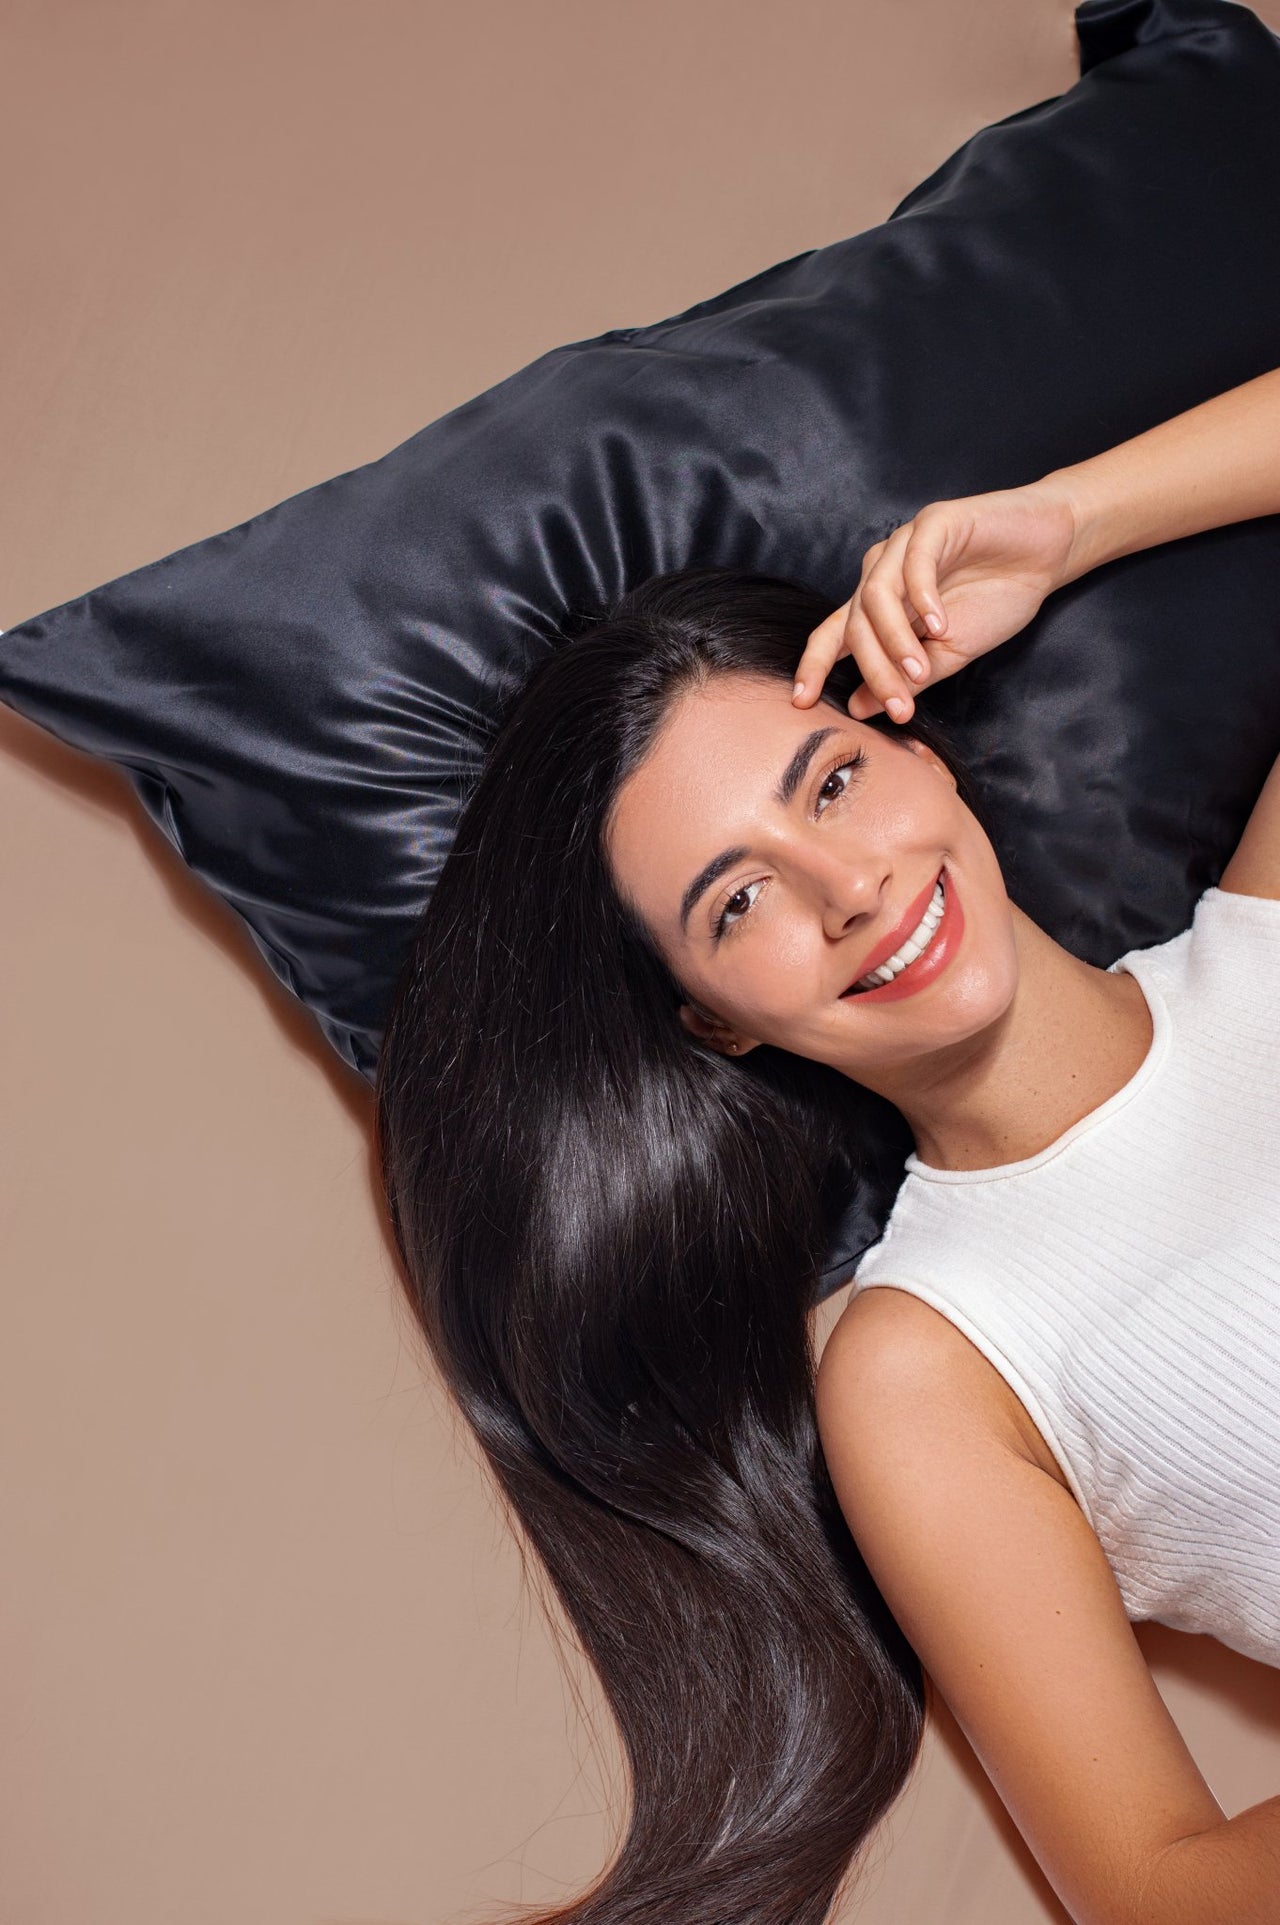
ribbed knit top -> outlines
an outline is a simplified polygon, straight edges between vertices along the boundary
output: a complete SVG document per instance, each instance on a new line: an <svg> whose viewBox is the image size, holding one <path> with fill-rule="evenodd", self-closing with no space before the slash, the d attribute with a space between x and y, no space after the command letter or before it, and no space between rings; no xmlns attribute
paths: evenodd
<svg viewBox="0 0 1280 1925"><path fill-rule="evenodd" d="M1110 966L1136 977L1151 1011L1154 1031L1148 1054L1128 1083L1039 1154L982 1170L942 1171L911 1157L885 1233L857 1264L854 1289L889 1284L924 1299L962 1330L1003 1376L1037 1425L1110 1560L1128 1615L1206 1634L1267 1663L1280 1664L1280 902L1211 889L1198 902L1191 926L1167 943L1129 952Z"/></svg>

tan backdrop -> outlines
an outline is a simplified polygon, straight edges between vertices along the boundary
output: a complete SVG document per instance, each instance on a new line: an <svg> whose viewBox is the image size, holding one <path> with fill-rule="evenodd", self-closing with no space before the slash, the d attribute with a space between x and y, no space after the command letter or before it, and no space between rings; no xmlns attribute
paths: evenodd
<svg viewBox="0 0 1280 1925"><path fill-rule="evenodd" d="M3 1521L0 1917L26 1925L445 1925L519 1902L559 1902L594 1876L617 1837L620 1754L592 1676L565 1673L488 1485L402 1311L370 1164L370 1096L267 974L236 920L194 884L115 775L0 710L0 1208ZM664 316L780 259L871 225L975 128L1068 87L1077 73L1068 0L651 0L643 8L574 0L5 0L0 428L1 628L372 457L556 343ZM864 1925L1022 1925L1065 1918L953 1725L931 1728L921 1774L886 1827ZM1161 1689L1228 1813L1275 1792L1280 1771L1280 1675L1197 1638L1142 1631Z"/></svg>

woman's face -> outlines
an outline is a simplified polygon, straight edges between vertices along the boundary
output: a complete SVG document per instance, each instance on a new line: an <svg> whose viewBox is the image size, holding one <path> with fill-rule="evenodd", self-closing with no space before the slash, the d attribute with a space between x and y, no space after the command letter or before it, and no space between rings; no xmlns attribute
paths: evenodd
<svg viewBox="0 0 1280 1925"><path fill-rule="evenodd" d="M677 698L648 756L620 789L607 826L606 845L616 885L640 916L690 1000L680 1012L687 1028L729 1054L741 1055L760 1041L830 1065L873 1087L896 1083L895 1070L973 1035L1005 1013L1018 980L1012 909L991 842L956 792L954 778L933 752L906 735L890 736L826 704L796 710L783 680L743 674L717 677ZM918 961L888 993L845 993L882 957L897 953L928 911L941 875L946 911Z"/></svg>

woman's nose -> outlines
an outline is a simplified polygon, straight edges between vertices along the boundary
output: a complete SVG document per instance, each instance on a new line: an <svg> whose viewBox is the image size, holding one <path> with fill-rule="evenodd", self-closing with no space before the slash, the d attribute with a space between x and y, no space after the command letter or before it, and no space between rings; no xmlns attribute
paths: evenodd
<svg viewBox="0 0 1280 1925"><path fill-rule="evenodd" d="M847 934L851 924L874 914L883 902L888 872L884 863L872 857L838 857L833 853L823 852L814 872L814 883L826 932L835 940Z"/></svg>

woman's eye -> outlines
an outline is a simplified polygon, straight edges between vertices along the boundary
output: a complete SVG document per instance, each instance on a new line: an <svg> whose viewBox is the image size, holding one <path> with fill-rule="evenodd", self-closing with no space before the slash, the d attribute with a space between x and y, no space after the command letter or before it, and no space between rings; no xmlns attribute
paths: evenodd
<svg viewBox="0 0 1280 1925"><path fill-rule="evenodd" d="M854 776L865 761L865 752L860 750L857 755L833 768L824 779L818 792L818 799L837 800L851 785ZM848 781L837 784L834 794L828 793L829 785L836 780L834 779L848 771ZM819 809L818 813L825 812Z"/></svg>
<svg viewBox="0 0 1280 1925"><path fill-rule="evenodd" d="M735 926L749 910L754 899L748 895L750 890L760 888L763 883L755 882L739 888L725 903L716 921L714 933L717 941ZM740 910L735 911L733 906L746 897L746 906Z"/></svg>

